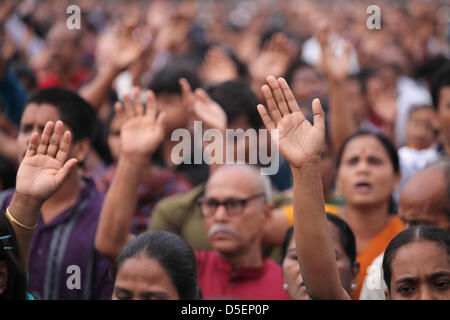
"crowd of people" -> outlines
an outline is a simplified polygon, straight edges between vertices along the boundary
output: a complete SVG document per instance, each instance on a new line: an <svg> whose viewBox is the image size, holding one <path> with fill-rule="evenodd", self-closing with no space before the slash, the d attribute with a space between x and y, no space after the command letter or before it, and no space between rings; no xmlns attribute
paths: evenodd
<svg viewBox="0 0 450 320"><path fill-rule="evenodd" d="M0 299L41 299L45 300L94 299L190 300L203 299L308 300L313 299L352 300L450 300L450 5L439 0L375 1L380 11L367 11L372 2L361 0L252 0L244 1L186 0L118 1L96 0L62 1L0 0ZM261 174L267 164L261 155L267 149L278 165L275 174ZM272 140L265 141L260 134L253 141L248 132L267 130ZM380 14L380 28L368 27L371 14ZM198 123L212 137L197 141ZM187 136L188 148L180 148L180 138ZM71 28L68 19L80 22L79 28ZM74 3L80 11L66 11Z"/></svg>

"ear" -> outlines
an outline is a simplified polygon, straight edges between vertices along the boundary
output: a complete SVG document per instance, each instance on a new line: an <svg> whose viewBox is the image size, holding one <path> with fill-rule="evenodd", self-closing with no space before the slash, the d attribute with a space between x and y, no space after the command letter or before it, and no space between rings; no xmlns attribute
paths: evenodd
<svg viewBox="0 0 450 320"><path fill-rule="evenodd" d="M72 156L76 158L80 163L84 161L90 150L90 143L89 139L85 138L80 140L73 144L72 149Z"/></svg>
<svg viewBox="0 0 450 320"><path fill-rule="evenodd" d="M385 299L388 300L392 300L391 295L390 295L388 290L387 287L384 291L385 295Z"/></svg>
<svg viewBox="0 0 450 320"><path fill-rule="evenodd" d="M0 294L3 294L6 289L7 289L8 281L8 273L6 263L5 261L1 261L0 264Z"/></svg>
<svg viewBox="0 0 450 320"><path fill-rule="evenodd" d="M266 221L272 218L274 209L273 205L268 203L264 203L262 209L263 212L265 217Z"/></svg>

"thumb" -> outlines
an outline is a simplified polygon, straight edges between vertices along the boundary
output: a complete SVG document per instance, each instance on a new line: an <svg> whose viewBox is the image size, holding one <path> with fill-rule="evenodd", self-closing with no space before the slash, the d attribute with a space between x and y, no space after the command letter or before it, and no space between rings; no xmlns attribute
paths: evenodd
<svg viewBox="0 0 450 320"><path fill-rule="evenodd" d="M68 160L61 169L59 169L55 176L55 180L57 189L59 189L69 174L69 173L73 167L74 168L78 162L78 160L74 158Z"/></svg>

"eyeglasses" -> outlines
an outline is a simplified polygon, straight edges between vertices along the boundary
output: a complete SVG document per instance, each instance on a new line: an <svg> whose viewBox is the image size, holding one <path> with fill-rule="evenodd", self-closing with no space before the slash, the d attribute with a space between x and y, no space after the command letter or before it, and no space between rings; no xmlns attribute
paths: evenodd
<svg viewBox="0 0 450 320"><path fill-rule="evenodd" d="M204 216L206 218L214 216L219 206L223 205L226 209L226 212L229 217L235 217L241 215L243 211L247 204L250 200L265 196L265 193L258 193L242 199L234 198L227 199L221 202L213 198L209 198L203 197L198 199L197 202L201 206L203 218Z"/></svg>

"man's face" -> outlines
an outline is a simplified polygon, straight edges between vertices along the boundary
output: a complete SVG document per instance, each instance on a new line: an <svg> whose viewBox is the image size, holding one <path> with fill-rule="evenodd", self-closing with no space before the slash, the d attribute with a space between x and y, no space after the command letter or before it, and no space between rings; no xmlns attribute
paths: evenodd
<svg viewBox="0 0 450 320"><path fill-rule="evenodd" d="M263 201L264 197L260 196L247 201L240 211L238 215L232 217L227 214L227 210L224 205L219 205L212 215L204 218L206 229L211 247L217 252L224 256L233 256L243 254L256 248L260 250L263 226L266 218L266 212L267 208ZM246 169L237 167L235 168L224 168L218 171L212 176L208 182L205 194L206 199L222 202L233 199L235 200L244 199L262 192L254 183L256 173ZM201 208L205 213L205 205Z"/></svg>
<svg viewBox="0 0 450 320"><path fill-rule="evenodd" d="M79 47L76 45L73 34L71 34L71 30L68 30L64 24L58 24L53 26L48 35L47 41L49 48L51 58L50 62L52 66L58 71L62 71L67 68L76 63L77 58L79 55Z"/></svg>
<svg viewBox="0 0 450 320"><path fill-rule="evenodd" d="M446 86L441 88L439 94L438 117L438 121L442 137L445 141L447 145L450 145L450 86Z"/></svg>
<svg viewBox="0 0 450 320"><path fill-rule="evenodd" d="M47 104L38 105L34 103L31 103L26 106L21 119L19 134L17 138L17 142L19 151L19 161L21 162L25 155L29 142L29 140L33 132L37 132L40 137L45 126L48 121L56 122L58 120L62 120L58 111L54 106ZM73 153L73 145L69 152L67 159L69 159L73 157L77 158ZM68 126L64 124L64 130L72 131ZM73 132L72 135L73 138Z"/></svg>
<svg viewBox="0 0 450 320"><path fill-rule="evenodd" d="M444 202L446 198L443 173L436 169L428 168L414 176L407 183L402 191L399 203L399 216L403 222L406 230L420 224L435 226L450 232L450 221L447 215L444 211Z"/></svg>

